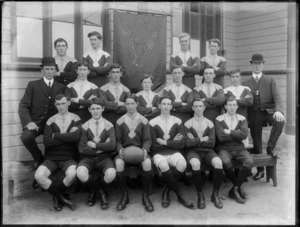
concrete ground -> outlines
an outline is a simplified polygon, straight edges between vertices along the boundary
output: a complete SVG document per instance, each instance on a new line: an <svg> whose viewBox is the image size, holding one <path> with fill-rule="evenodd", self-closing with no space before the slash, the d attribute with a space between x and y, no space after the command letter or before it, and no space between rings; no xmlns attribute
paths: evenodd
<svg viewBox="0 0 300 227"><path fill-rule="evenodd" d="M111 187L109 193L110 206L108 210L101 210L98 203L91 207L87 207L85 203L88 194L82 192L71 194L72 199L76 202L76 210L72 211L65 207L61 212L56 212L53 208L51 195L38 189L32 191L30 178L16 183L15 188L15 194L17 194L12 203L7 204L7 181L4 177L3 184L3 216L2 220L3 224L105 224L109 225L116 224L161 224L192 225L196 224L203 225L211 225L215 224L228 225L236 224L237 225L295 225L295 188L296 184L295 179L296 174L295 167L296 161L294 142L284 144L284 150L281 144L279 146L280 159L278 159L277 170L278 186L274 188L272 181L267 184L265 179L258 181L253 181L251 177L248 178L248 182L244 184L244 188L247 193L249 198L245 204L239 204L232 200L228 196L228 192L231 186L231 183L223 183L221 187L221 194L223 198L223 209L216 209L210 201L210 197L212 189L212 183L207 181L204 188L206 203L206 209L202 210L197 209L191 210L185 208L176 201L175 194L171 192L171 204L169 208L163 208L160 203L162 189L153 184L151 199L155 208L154 212L150 213L146 212L141 202L141 190L135 189L130 189L129 194L130 198L130 202L124 211L117 211L116 206L120 198L120 193L118 189ZM196 201L196 194L193 186L188 187L183 184L181 184L186 196L190 199ZM256 173L255 168L251 172Z"/></svg>

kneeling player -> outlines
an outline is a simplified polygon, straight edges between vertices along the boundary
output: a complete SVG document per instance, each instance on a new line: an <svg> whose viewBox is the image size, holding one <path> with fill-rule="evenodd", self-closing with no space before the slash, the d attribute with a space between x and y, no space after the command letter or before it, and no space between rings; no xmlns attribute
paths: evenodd
<svg viewBox="0 0 300 227"><path fill-rule="evenodd" d="M63 204L73 210L74 206L71 200L63 195L64 191L72 184L76 176L76 163L74 159L76 147L76 143L80 137L80 130L81 122L79 117L72 113L68 112L68 109L70 102L66 96L62 94L55 96L55 105L58 111L58 113L49 119L46 124L44 134L45 156L45 161L40 165L35 174L35 178L42 188L49 191L53 195L54 205L54 209L58 211L62 210ZM66 174L62 181L58 178L52 180L48 177L58 169L60 169Z"/></svg>
<svg viewBox="0 0 300 227"><path fill-rule="evenodd" d="M104 110L104 102L98 98L92 100L92 104L89 108L92 118L82 125L81 136L79 147L79 151L81 158L77 170L77 176L82 183L88 188L89 192L88 203L87 201L88 206L93 206L96 201L96 194L98 190L100 194L100 205L103 210L108 208L107 192L104 190L104 186L112 182L116 176L116 172L112 157L115 147L115 133L113 125L108 121L102 117L102 113ZM103 177L99 177L97 170L101 171Z"/></svg>
<svg viewBox="0 0 300 227"><path fill-rule="evenodd" d="M151 145L151 138L149 124L147 119L137 112L137 96L133 95L129 95L125 101L127 113L117 120L116 125L116 133L117 145L116 149L119 154L115 159L115 161L117 172L117 177L122 193L122 197L117 206L117 210L123 210L129 202L128 192L126 185L126 176L124 172L126 164L130 164L131 163L126 163L125 158L123 153L124 149L129 149L128 147L132 146L140 148L144 151L144 155L143 160L139 163L143 170L143 191L142 202L147 212L152 212L154 209L153 205L151 202L149 197L150 187L153 175L152 170L152 163L150 158L148 155Z"/></svg>
<svg viewBox="0 0 300 227"><path fill-rule="evenodd" d="M205 199L204 195L202 191L203 182L200 169L202 163L204 162L210 166L214 167L213 178L213 192L211 198L211 200L217 208L221 209L223 205L219 197L219 191L222 180L222 175L223 171L222 166L222 161L214 151L213 149L215 144L215 133L214 124L209 120L202 115L205 109L205 103L199 99L200 100L194 100L192 104L192 108L194 112L194 117L189 120L184 124L187 137L186 140L186 157L188 162L192 168L192 176L197 192L198 196L198 200L197 205L199 209L203 209L206 207L205 203Z"/></svg>

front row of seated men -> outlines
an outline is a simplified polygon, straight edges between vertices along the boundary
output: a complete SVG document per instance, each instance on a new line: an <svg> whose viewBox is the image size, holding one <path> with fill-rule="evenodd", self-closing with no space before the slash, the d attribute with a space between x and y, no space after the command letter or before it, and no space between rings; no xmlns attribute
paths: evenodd
<svg viewBox="0 0 300 227"><path fill-rule="evenodd" d="M88 109L93 117L81 125L81 119L75 114L67 111L71 103L66 95L60 94L55 97L55 103L58 113L48 119L44 130L45 160L38 168L35 174L35 178L42 188L53 195L55 210L60 211L64 205L72 210L76 208L65 190L72 184L76 177L85 185L89 192L87 204L92 207L96 201L96 192L100 191L100 205L102 209L107 209L109 205L105 188L110 183L116 178L121 192L121 198L117 206L117 210L123 210L129 202L129 198L124 170L131 165L124 160L123 150L131 145L140 148L144 151L144 158L139 164L143 172L143 191L142 202L146 211L152 212L154 207L149 197L153 171L153 163L158 169L166 185L164 189L161 202L163 207L168 207L170 203L170 191L175 192L179 203L188 208L194 208L195 204L189 201L184 194L178 183L179 180L187 168L187 162L192 166L192 176L197 192L197 207L202 210L206 207L204 195L202 191L203 182L200 169L203 162L214 167L213 184L213 190L211 200L218 209L224 207L219 196L219 191L222 180L223 165L226 173L234 185L228 195L240 203L245 203L246 194L241 186L253 162L252 157L247 151L242 142L248 135L247 121L243 116L236 114L237 106L236 99L232 97L225 101L226 114L217 117L215 124L202 115L205 109L204 102L198 99L193 101L192 106L195 116L183 124L180 119L170 114L173 104L172 98L166 97L160 98L159 103L160 115L149 121L143 116L137 112L138 100L137 95L128 95L125 100L126 113L118 119L115 126L102 116L105 106L103 100L96 98L90 100L90 105ZM233 157L244 164L236 177L231 163ZM66 174L63 179L49 177L56 169L60 169ZM79 164L75 160L75 156L78 142L80 157ZM219 156L214 152L215 136L219 140L216 150ZM102 173L100 178L95 174L96 170Z"/></svg>

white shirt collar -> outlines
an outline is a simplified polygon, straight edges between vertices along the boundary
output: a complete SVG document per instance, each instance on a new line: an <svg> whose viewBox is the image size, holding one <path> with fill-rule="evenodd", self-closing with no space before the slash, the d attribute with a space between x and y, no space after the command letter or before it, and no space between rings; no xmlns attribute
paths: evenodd
<svg viewBox="0 0 300 227"><path fill-rule="evenodd" d="M96 121L93 117L92 120L95 124L96 122ZM102 117L97 121L99 122L104 118Z"/></svg>
<svg viewBox="0 0 300 227"><path fill-rule="evenodd" d="M49 80L44 77L43 76L44 81L48 87L50 81L51 85L52 88L52 86L54 81L53 77L51 80Z"/></svg>
<svg viewBox="0 0 300 227"><path fill-rule="evenodd" d="M253 78L256 79L257 75L259 80L260 79L262 75L262 72L258 74L252 73Z"/></svg>

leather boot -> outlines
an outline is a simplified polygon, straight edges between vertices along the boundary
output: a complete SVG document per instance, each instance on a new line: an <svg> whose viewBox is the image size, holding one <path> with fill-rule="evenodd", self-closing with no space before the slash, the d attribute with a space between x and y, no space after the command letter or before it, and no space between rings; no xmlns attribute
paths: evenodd
<svg viewBox="0 0 300 227"><path fill-rule="evenodd" d="M166 208L167 207L170 205L170 197L169 199L170 188L167 186L165 186L164 190L163 188L162 201L162 206Z"/></svg>
<svg viewBox="0 0 300 227"><path fill-rule="evenodd" d="M57 196L53 196L53 205L55 210L57 211L61 211L63 207L63 205L59 200Z"/></svg>
<svg viewBox="0 0 300 227"><path fill-rule="evenodd" d="M238 191L242 199L246 200L248 196L247 195L243 188L242 187L242 186L238 188Z"/></svg>
<svg viewBox="0 0 300 227"><path fill-rule="evenodd" d="M75 208L75 207L72 201L66 198L61 194L59 194L58 197L59 201L63 204L67 206L70 210L74 210Z"/></svg>
<svg viewBox="0 0 300 227"><path fill-rule="evenodd" d="M96 190L92 190L89 194L87 202L88 207L89 206L93 206L95 204L96 200Z"/></svg>
<svg viewBox="0 0 300 227"><path fill-rule="evenodd" d="M185 207L191 209L193 209L195 205L194 203L190 202L184 198L182 194L177 194L177 198L178 202L184 206Z"/></svg>
<svg viewBox="0 0 300 227"><path fill-rule="evenodd" d="M153 212L154 208L152 202L151 202L149 197L149 193L145 192L143 192L142 198L142 202L144 206L146 211L149 212Z"/></svg>
<svg viewBox="0 0 300 227"><path fill-rule="evenodd" d="M245 201L243 198L242 199L238 191L238 187L236 186L234 186L229 192L229 196L230 198L235 200L237 202L242 204L246 202Z"/></svg>
<svg viewBox="0 0 300 227"><path fill-rule="evenodd" d="M117 210L121 210L125 209L127 204L129 203L129 198L127 190L126 192L123 192L122 195L121 199L117 205Z"/></svg>
<svg viewBox="0 0 300 227"><path fill-rule="evenodd" d="M202 192L198 192L198 198L197 205L198 209L205 209L206 207L204 193Z"/></svg>
<svg viewBox="0 0 300 227"><path fill-rule="evenodd" d="M104 210L108 208L108 202L107 198L108 196L106 192L101 188L99 189L100 195L100 206L102 210Z"/></svg>
<svg viewBox="0 0 300 227"><path fill-rule="evenodd" d="M223 207L223 205L220 199L219 194L219 193L215 191L215 193L214 191L211 197L211 200L214 204L215 207L219 209L222 209Z"/></svg>

